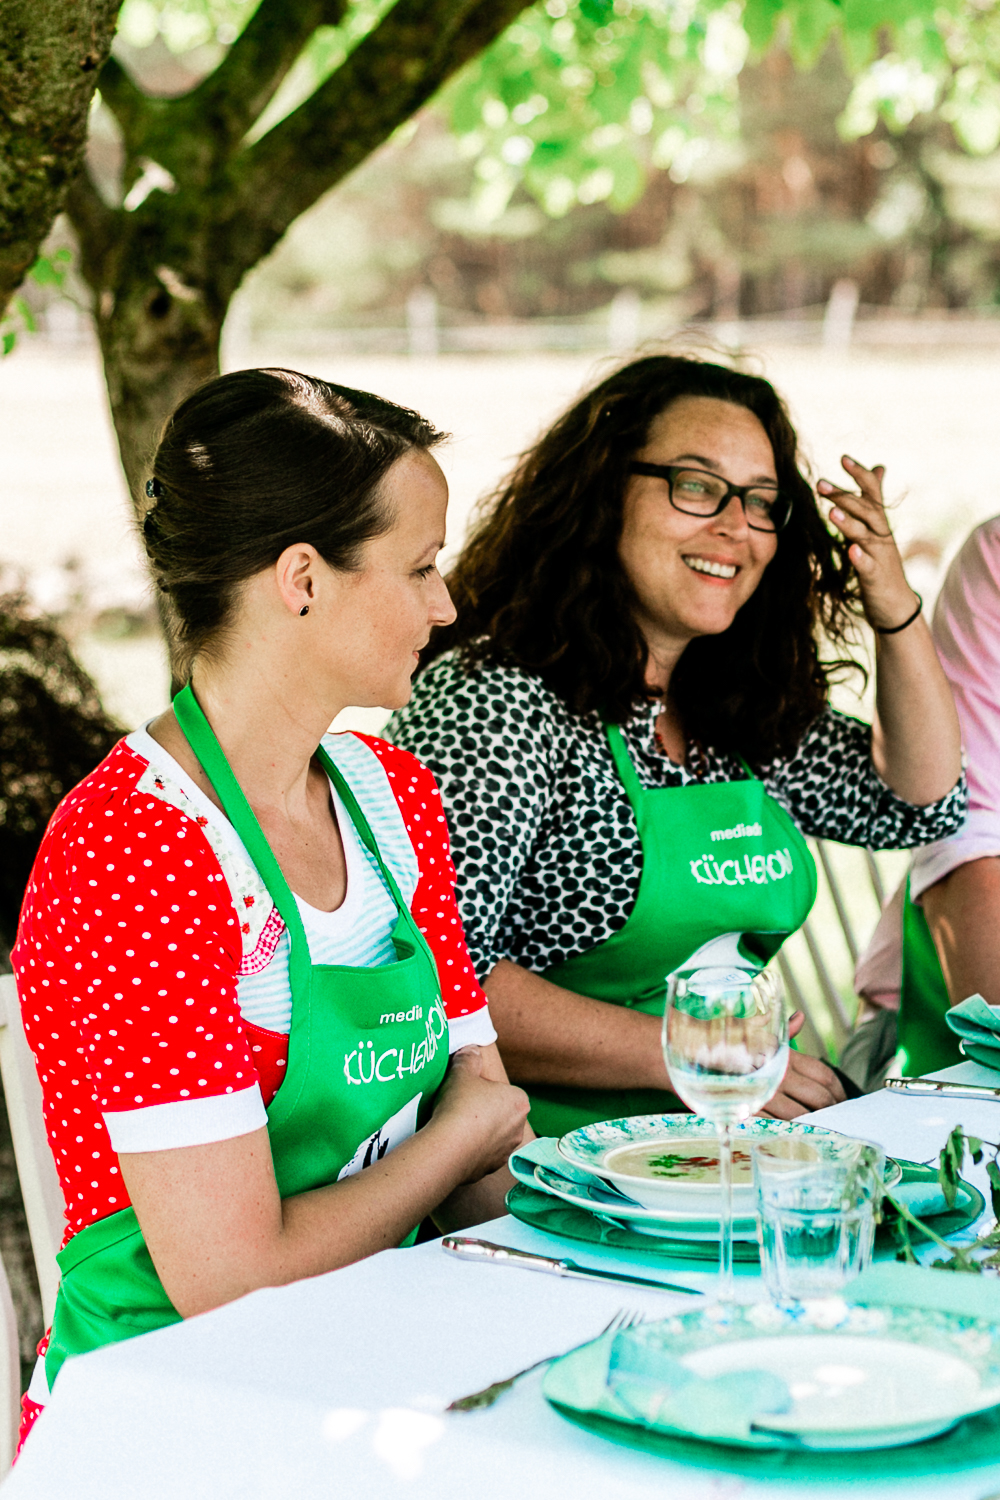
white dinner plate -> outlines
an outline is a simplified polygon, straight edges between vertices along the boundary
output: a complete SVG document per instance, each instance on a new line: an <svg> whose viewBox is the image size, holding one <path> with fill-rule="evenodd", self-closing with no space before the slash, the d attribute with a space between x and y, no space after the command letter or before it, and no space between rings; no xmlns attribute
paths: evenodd
<svg viewBox="0 0 1000 1500"><path fill-rule="evenodd" d="M558 1143L559 1155L575 1169L609 1181L647 1210L684 1214L689 1219L717 1219L720 1211L718 1172L718 1125L704 1118L683 1113L631 1117L591 1124L563 1136ZM824 1153L844 1144L845 1135L798 1121L786 1122L756 1117L732 1127L734 1168L733 1181L733 1210L737 1218L750 1218L754 1211L754 1193L750 1168L751 1147L758 1140L779 1137L794 1143L804 1162L821 1159ZM892 1162L885 1185L892 1186L902 1175L898 1164ZM646 1175L639 1175L637 1160L645 1164ZM650 1165L649 1158L652 1151L657 1153Z"/></svg>

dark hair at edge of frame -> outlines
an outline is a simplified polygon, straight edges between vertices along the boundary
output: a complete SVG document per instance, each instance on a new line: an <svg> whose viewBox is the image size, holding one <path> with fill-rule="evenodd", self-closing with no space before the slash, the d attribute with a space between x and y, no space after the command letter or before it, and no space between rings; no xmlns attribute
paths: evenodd
<svg viewBox="0 0 1000 1500"><path fill-rule="evenodd" d="M230 621L240 586L273 563L294 542L311 543L331 568L355 570L363 544L391 529L394 518L379 489L391 464L413 448L428 450L446 437L416 412L382 398L288 370L276 368L242 370L211 380L184 399L167 422L151 469L156 496L142 523L145 546L157 584L169 598L178 654L185 673L196 654L216 648Z"/></svg>
<svg viewBox="0 0 1000 1500"><path fill-rule="evenodd" d="M421 665L456 646L472 661L512 664L536 675L578 715L597 710L616 723L628 720L637 702L654 696L644 683L647 649L636 619L636 597L618 557L629 462L645 444L652 421L674 401L684 396L705 396L743 406L758 416L772 443L779 485L792 499L792 513L760 585L726 632L693 640L674 671L670 690L688 736L703 745L738 754L760 767L778 754L790 755L827 702L831 676L855 665L846 654L834 661L820 661L820 635L844 653L856 630L858 594L844 546L830 534L799 464L797 437L784 404L770 383L757 376L684 355L650 355L621 367L580 399L524 454L501 489L488 498L447 580L458 614L454 625L436 631Z"/></svg>
<svg viewBox="0 0 1000 1500"><path fill-rule="evenodd" d="M15 935L24 893L46 827L60 800L94 769L124 733L104 710L93 682L78 662L56 622L37 613L22 592L0 594L0 972L4 972Z"/></svg>

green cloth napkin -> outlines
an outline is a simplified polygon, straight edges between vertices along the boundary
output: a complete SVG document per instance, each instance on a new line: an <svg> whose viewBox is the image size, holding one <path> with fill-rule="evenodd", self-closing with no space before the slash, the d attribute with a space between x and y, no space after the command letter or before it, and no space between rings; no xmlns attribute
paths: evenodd
<svg viewBox="0 0 1000 1500"><path fill-rule="evenodd" d="M647 1368L633 1333L620 1334L608 1334L553 1363L541 1386L546 1399L560 1406L630 1424L721 1443L750 1442L754 1447L779 1448L787 1446L787 1439L764 1431L750 1433L755 1416L785 1410L792 1403L786 1383L767 1371L751 1371L704 1379L658 1351Z"/></svg>
<svg viewBox="0 0 1000 1500"><path fill-rule="evenodd" d="M532 1188L538 1188L533 1172L535 1165L545 1166L586 1187L594 1180L592 1175L579 1170L561 1156L558 1150L558 1139L554 1137L539 1137L518 1148L509 1161L510 1170L517 1180Z"/></svg>
<svg viewBox="0 0 1000 1500"><path fill-rule="evenodd" d="M902 1203L916 1216L923 1219L934 1217L948 1212L948 1205L940 1185L937 1168L918 1163L902 1162L903 1179L888 1191L891 1197ZM967 1201L963 1195L962 1202Z"/></svg>
<svg viewBox="0 0 1000 1500"><path fill-rule="evenodd" d="M854 1304L878 1306L910 1306L982 1319L994 1323L1000 1322L1000 1285L994 1276L957 1273L891 1261L874 1264L845 1289L846 1299Z"/></svg>
<svg viewBox="0 0 1000 1500"><path fill-rule="evenodd" d="M990 1006L980 995L976 993L948 1011L945 1018L949 1027L962 1039L966 1056L987 1067L1000 1071L1000 1008Z"/></svg>
<svg viewBox="0 0 1000 1500"><path fill-rule="evenodd" d="M749 1437L752 1424L757 1416L788 1411L793 1402L786 1381L766 1370L734 1372L705 1379L659 1349L651 1349L631 1332L614 1335L608 1359L606 1382L613 1398L632 1419L653 1427L665 1427L700 1437L740 1439Z"/></svg>

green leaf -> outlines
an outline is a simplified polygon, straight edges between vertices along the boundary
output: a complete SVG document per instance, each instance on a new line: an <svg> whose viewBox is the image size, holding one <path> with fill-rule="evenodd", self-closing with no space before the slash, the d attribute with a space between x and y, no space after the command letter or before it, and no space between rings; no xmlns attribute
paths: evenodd
<svg viewBox="0 0 1000 1500"><path fill-rule="evenodd" d="M583 17L597 27L602 27L608 24L614 17L614 0L580 0L579 7L580 12Z"/></svg>
<svg viewBox="0 0 1000 1500"><path fill-rule="evenodd" d="M1000 1166L995 1158L987 1164L987 1173L990 1185L991 1207L995 1216L1000 1220Z"/></svg>
<svg viewBox="0 0 1000 1500"><path fill-rule="evenodd" d="M5 357L11 353L15 347L17 339L16 331L8 331L2 334L2 354Z"/></svg>
<svg viewBox="0 0 1000 1500"><path fill-rule="evenodd" d="M787 11L787 7L782 0L747 0L743 15L743 24L755 54L763 53L771 44L774 38L778 22Z"/></svg>
<svg viewBox="0 0 1000 1500"><path fill-rule="evenodd" d="M796 7L787 7L791 13L791 50L793 58L800 67L808 69L814 66L824 50L833 30L842 24L843 17L840 8L829 0L803 0Z"/></svg>
<svg viewBox="0 0 1000 1500"><path fill-rule="evenodd" d="M22 322L26 331L33 333L37 331L37 323L30 307L22 297L18 296L14 299L12 304L15 314Z"/></svg>
<svg viewBox="0 0 1000 1500"><path fill-rule="evenodd" d="M939 1162L938 1179L948 1207L953 1209L956 1199L965 1152L965 1136L962 1128L959 1124L951 1132L940 1154Z"/></svg>
<svg viewBox="0 0 1000 1500"><path fill-rule="evenodd" d="M50 285L61 286L65 276L65 270L56 265L47 257L41 256L35 263L28 275L39 285Z"/></svg>

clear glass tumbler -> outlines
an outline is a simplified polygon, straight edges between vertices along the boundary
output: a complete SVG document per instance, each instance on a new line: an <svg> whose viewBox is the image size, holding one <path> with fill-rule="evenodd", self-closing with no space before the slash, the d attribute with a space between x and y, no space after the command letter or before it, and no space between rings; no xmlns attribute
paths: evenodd
<svg viewBox="0 0 1000 1500"><path fill-rule="evenodd" d="M867 1142L848 1139L815 1145L807 1139L777 1139L756 1144L752 1152L763 1282L771 1298L777 1302L835 1295L869 1264L880 1210L885 1159L882 1149Z"/></svg>

